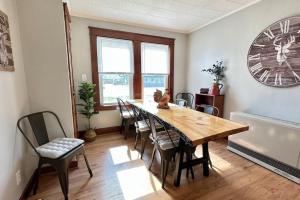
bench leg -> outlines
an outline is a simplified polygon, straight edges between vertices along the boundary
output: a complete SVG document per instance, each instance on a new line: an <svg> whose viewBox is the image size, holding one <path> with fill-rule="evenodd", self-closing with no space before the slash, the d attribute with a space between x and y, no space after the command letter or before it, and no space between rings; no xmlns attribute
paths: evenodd
<svg viewBox="0 0 300 200"><path fill-rule="evenodd" d="M135 142L134 149L136 149L139 137L140 137L140 134L137 130L136 135Z"/></svg>
<svg viewBox="0 0 300 200"><path fill-rule="evenodd" d="M122 118L121 126L120 131L121 136L123 131L124 125L124 118Z"/></svg>
<svg viewBox="0 0 300 200"><path fill-rule="evenodd" d="M42 164L41 160L39 160L38 167L36 170L36 178L33 190L33 195L35 195L37 191L38 187L39 181L40 172Z"/></svg>
<svg viewBox="0 0 300 200"><path fill-rule="evenodd" d="M127 137L129 130L129 126L130 122L129 124L129 119L125 119L125 126L124 139L127 139Z"/></svg>
<svg viewBox="0 0 300 200"><path fill-rule="evenodd" d="M151 159L150 167L149 165L149 169L150 171L154 160L156 151L156 147L154 145Z"/></svg>
<svg viewBox="0 0 300 200"><path fill-rule="evenodd" d="M93 174L88 161L84 152L83 154L85 161L87 167L91 178L92 176L93 178Z"/></svg>
<svg viewBox="0 0 300 200"><path fill-rule="evenodd" d="M64 199L67 200L68 200L69 181L68 172L68 161L64 161L64 162L59 163L55 166L58 166L56 167L58 172L58 176L62 191L64 195Z"/></svg>
<svg viewBox="0 0 300 200"><path fill-rule="evenodd" d="M141 158L142 160L143 156L146 144L146 139L142 137L141 138Z"/></svg>
<svg viewBox="0 0 300 200"><path fill-rule="evenodd" d="M162 169L163 167L163 176L162 174L163 178L162 183L162 188L164 188L165 183L168 171L169 165L169 160L165 160L161 161L163 162Z"/></svg>

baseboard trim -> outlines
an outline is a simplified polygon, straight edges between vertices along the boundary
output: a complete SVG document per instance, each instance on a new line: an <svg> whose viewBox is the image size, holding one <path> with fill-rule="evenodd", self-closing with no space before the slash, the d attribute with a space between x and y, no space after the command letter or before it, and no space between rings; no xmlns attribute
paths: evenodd
<svg viewBox="0 0 300 200"><path fill-rule="evenodd" d="M121 126L113 126L115 127L111 127L101 128L95 129L97 135L100 135L110 133L117 132L121 130Z"/></svg>
<svg viewBox="0 0 300 200"><path fill-rule="evenodd" d="M99 135L111 133L118 132L121 130L121 126L115 126L111 127L99 128L95 129L96 134ZM86 131L79 131L79 138L83 138L84 132Z"/></svg>
<svg viewBox="0 0 300 200"><path fill-rule="evenodd" d="M261 154L253 151L237 144L233 142L229 141L227 148L229 150L232 152L237 154L255 163L272 171L298 184L300 184L300 170L290 166L286 164Z"/></svg>
<svg viewBox="0 0 300 200"><path fill-rule="evenodd" d="M35 180L37 175L37 171L35 170L30 178L21 195L19 199L20 200L26 200L30 194L33 188L34 184L34 180ZM55 172L56 170L51 166L46 166L41 168L41 174L47 174L45 173ZM78 167L78 161L71 161L69 167L69 169L73 169Z"/></svg>

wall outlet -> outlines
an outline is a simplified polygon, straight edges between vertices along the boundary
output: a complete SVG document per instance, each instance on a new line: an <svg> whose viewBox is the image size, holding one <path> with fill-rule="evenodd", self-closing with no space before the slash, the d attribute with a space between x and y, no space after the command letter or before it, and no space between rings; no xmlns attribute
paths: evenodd
<svg viewBox="0 0 300 200"><path fill-rule="evenodd" d="M16 173L16 181L17 185L21 185L20 184L22 180L21 179L21 172L19 169Z"/></svg>
<svg viewBox="0 0 300 200"><path fill-rule="evenodd" d="M87 82L87 75L86 74L82 74L82 82Z"/></svg>

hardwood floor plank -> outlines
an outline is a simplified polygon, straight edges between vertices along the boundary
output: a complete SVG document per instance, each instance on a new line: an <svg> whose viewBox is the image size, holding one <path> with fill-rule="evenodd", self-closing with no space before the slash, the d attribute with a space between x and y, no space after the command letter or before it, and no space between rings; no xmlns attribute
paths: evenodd
<svg viewBox="0 0 300 200"><path fill-rule="evenodd" d="M209 143L210 153L214 168L211 172L209 177L203 177L202 172L202 166L194 166L195 180L185 178L185 170L183 173L181 187L173 187L172 170L175 166L172 166L167 177L166 190L161 190L160 175L160 161L159 154L157 154L151 172L146 169L150 165L150 160L152 149L152 145L148 144L144 156L144 160L140 160L138 151L133 148L135 139L131 137L126 140L118 133L111 133L97 136L96 142L86 144L86 153L94 174L93 178L90 178L82 156L79 157L79 167L70 171L70 181L69 199L74 200L119 200L123 199L127 200L132 199L183 199L187 200L198 199L220 199L225 200L229 199L264 200L270 199L275 200L280 199L293 200L300 199L300 186L231 152L226 149L226 140L220 140ZM39 199L50 200L59 200L63 198L58 179L55 173L42 175L40 178L40 183L37 195L29 197L29 200L35 200ZM196 155L201 156L201 146L197 148Z"/></svg>

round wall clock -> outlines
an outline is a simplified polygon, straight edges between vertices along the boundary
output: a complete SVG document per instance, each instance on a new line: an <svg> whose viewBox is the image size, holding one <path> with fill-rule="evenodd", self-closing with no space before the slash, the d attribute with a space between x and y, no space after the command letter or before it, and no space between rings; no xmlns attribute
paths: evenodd
<svg viewBox="0 0 300 200"><path fill-rule="evenodd" d="M276 87L288 87L298 85L300 85L300 16L294 17L286 18L274 23L261 32L256 38L249 49L248 56L248 68L252 76L258 81L266 85Z"/></svg>

